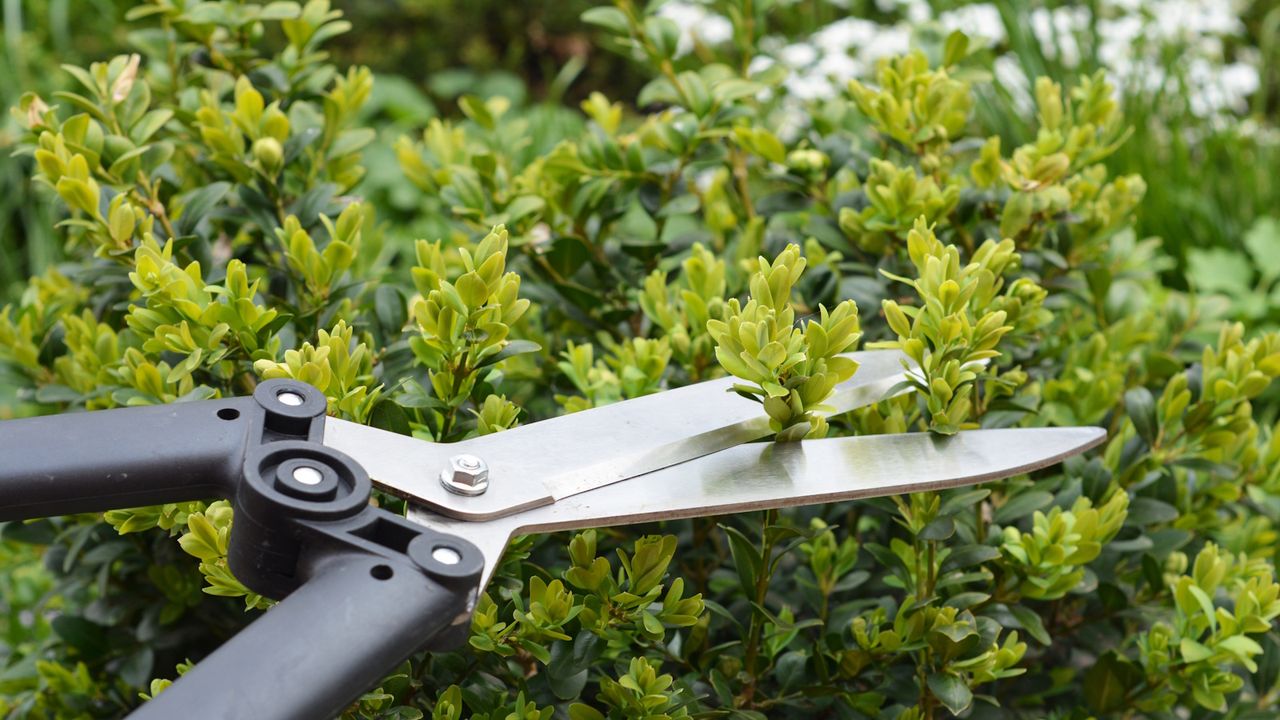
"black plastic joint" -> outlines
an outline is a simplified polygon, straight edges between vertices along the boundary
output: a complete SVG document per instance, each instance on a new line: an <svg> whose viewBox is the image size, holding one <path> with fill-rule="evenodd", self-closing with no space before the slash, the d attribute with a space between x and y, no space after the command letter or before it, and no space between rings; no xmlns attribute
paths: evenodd
<svg viewBox="0 0 1280 720"><path fill-rule="evenodd" d="M295 437L319 442L322 438L323 422L327 409L327 399L319 390L305 383L288 379L271 379L260 383L255 389L253 397L265 413L263 442L267 442L278 439L274 436Z"/></svg>

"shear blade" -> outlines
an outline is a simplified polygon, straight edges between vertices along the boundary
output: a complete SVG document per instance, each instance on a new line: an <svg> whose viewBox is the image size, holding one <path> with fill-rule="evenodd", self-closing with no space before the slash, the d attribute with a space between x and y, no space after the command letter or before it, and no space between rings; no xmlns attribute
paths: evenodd
<svg viewBox="0 0 1280 720"><path fill-rule="evenodd" d="M947 438L925 433L849 437L786 443L761 443L738 446L622 482L602 487L515 515L483 523L458 522L421 509L410 510L410 518L443 531L461 533L482 547L491 573L511 535L577 529L742 512L961 487L1021 474L1052 465L1101 443L1107 435L1100 427L969 430Z"/></svg>
<svg viewBox="0 0 1280 720"><path fill-rule="evenodd" d="M729 376L513 428L503 432L446 445L430 443L331 418L326 425L325 444L356 458L382 488L423 504L444 515L478 522L532 508L759 439L770 434L767 418L759 404L730 391L737 380ZM851 380L838 386L826 404L838 413L878 402L892 391L905 392L907 357L898 351L881 350L856 352L846 355L861 365ZM464 453L483 458L489 470L490 491L477 497L462 497L445 492L437 478L450 456Z"/></svg>
<svg viewBox="0 0 1280 720"><path fill-rule="evenodd" d="M759 443L739 446L573 497L522 515L518 532L549 531L713 515L954 488L1017 475L1052 465L1100 443L1106 437L1102 428L1008 429L974 430L947 437L924 433L848 437L785 443Z"/></svg>

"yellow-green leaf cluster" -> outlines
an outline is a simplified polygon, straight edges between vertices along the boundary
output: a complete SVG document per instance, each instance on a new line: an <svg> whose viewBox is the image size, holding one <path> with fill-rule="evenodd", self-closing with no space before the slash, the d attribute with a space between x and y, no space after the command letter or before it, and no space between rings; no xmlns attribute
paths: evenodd
<svg viewBox="0 0 1280 720"><path fill-rule="evenodd" d="M727 301L723 320L708 320L707 330L716 342L716 356L724 370L749 383L735 385L735 390L760 399L769 418L771 428L782 441L825 436L828 422L818 412L837 384L851 378L858 363L840 354L852 349L861 336L856 304L851 300L842 301L832 312L820 306L819 316L798 328L790 297L807 264L797 245L790 245L771 262L761 256L749 281L750 298L744 307L736 297Z"/></svg>

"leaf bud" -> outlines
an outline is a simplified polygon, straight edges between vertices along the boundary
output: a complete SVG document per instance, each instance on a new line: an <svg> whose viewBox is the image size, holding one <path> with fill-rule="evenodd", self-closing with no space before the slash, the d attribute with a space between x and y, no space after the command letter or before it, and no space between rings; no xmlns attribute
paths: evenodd
<svg viewBox="0 0 1280 720"><path fill-rule="evenodd" d="M266 174L271 177L275 177L280 171L283 165L283 148L280 142L273 137L263 137L254 142L252 150L255 159Z"/></svg>

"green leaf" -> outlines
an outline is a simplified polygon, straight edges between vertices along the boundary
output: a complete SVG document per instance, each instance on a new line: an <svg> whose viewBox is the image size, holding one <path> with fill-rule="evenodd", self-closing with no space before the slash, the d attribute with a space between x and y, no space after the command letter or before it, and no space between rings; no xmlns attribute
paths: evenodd
<svg viewBox="0 0 1280 720"><path fill-rule="evenodd" d="M1211 629L1216 631L1217 625L1217 620L1214 605L1210 597L1203 589L1196 585L1189 585L1188 590L1197 601L1209 624Z"/></svg>
<svg viewBox="0 0 1280 720"><path fill-rule="evenodd" d="M1212 657L1214 653L1211 649L1192 639L1184 637L1180 642L1179 648L1183 660L1188 663L1194 663L1202 661Z"/></svg>
<svg viewBox="0 0 1280 720"><path fill-rule="evenodd" d="M969 42L968 38L962 31L954 30L945 40L942 65L945 66L952 66L963 60L967 53Z"/></svg>
<svg viewBox="0 0 1280 720"><path fill-rule="evenodd" d="M186 198L182 205L182 212L173 224L175 234L179 237L193 234L198 223L204 217L222 200L231 189L231 184L227 182L215 182L191 193Z"/></svg>
<svg viewBox="0 0 1280 720"><path fill-rule="evenodd" d="M1006 203L1000 222L1000 229L1001 237L1015 238L1030 224L1032 211L1032 203L1031 194L1024 192L1015 192Z"/></svg>
<svg viewBox="0 0 1280 720"><path fill-rule="evenodd" d="M1174 506L1162 501L1151 498L1137 497L1130 500L1126 523L1140 528L1153 524L1170 522L1178 518L1179 512Z"/></svg>
<svg viewBox="0 0 1280 720"><path fill-rule="evenodd" d="M994 515L994 520L998 523L1004 525L1030 515L1035 511L1044 509L1052 503L1054 498L1052 494L1041 490L1034 490L1024 492L1014 497L997 509Z"/></svg>
<svg viewBox="0 0 1280 720"><path fill-rule="evenodd" d="M1017 620L1020 627L1024 630L1034 639L1046 646L1052 645L1052 638L1048 633L1039 614L1029 607L1016 603L1008 606L1009 611Z"/></svg>
<svg viewBox="0 0 1280 720"><path fill-rule="evenodd" d="M928 678L928 686L933 695L941 702L954 714L960 714L969 707L973 699L973 693L963 680L955 675L935 672L930 674Z"/></svg>
<svg viewBox="0 0 1280 720"><path fill-rule="evenodd" d="M393 285L386 284L378 286L374 293L374 304L375 316L385 332L395 336L402 332L408 320L407 313L407 305L403 294Z"/></svg>
<svg viewBox="0 0 1280 720"><path fill-rule="evenodd" d="M298 3L286 1L278 1L276 2L271 2L261 8L259 15L259 20L279 20L292 19L298 17L302 10Z"/></svg>
<svg viewBox="0 0 1280 720"><path fill-rule="evenodd" d="M719 527L725 532L730 544L730 549L743 591L747 593L748 597L753 597L759 575L762 570L763 562L758 549L737 529L722 523Z"/></svg>
<svg viewBox="0 0 1280 720"><path fill-rule="evenodd" d="M1085 671L1083 686L1085 699L1094 710L1101 713L1107 713L1122 709L1126 706L1129 691L1143 680L1142 671L1131 662L1113 651L1108 651Z"/></svg>
<svg viewBox="0 0 1280 720"><path fill-rule="evenodd" d="M121 680L135 687L142 687L153 678L154 652L150 647L144 647L124 658L120 664L117 673Z"/></svg>
<svg viewBox="0 0 1280 720"><path fill-rule="evenodd" d="M1256 220L1244 236L1243 243L1250 255L1257 270L1268 280L1280 277L1280 220L1270 217L1263 217Z"/></svg>
<svg viewBox="0 0 1280 720"><path fill-rule="evenodd" d="M1222 292L1229 295L1238 296L1249 293L1253 285L1253 271L1246 256L1240 252L1221 248L1202 249L1194 247L1188 251L1187 276L1194 289L1206 292Z"/></svg>
<svg viewBox="0 0 1280 720"><path fill-rule="evenodd" d="M80 393L67 386L58 384L48 384L38 387L35 393L35 399L38 403L45 404L75 403L80 401L84 396Z"/></svg>
<svg viewBox="0 0 1280 720"><path fill-rule="evenodd" d="M972 512L974 507L991 495L990 489L980 488L965 490L949 495L942 505L939 514L950 515L959 512Z"/></svg>
<svg viewBox="0 0 1280 720"><path fill-rule="evenodd" d="M403 408L391 400L382 400L375 405L369 415L368 424L374 427L404 435L410 434L411 428L408 417Z"/></svg>
<svg viewBox="0 0 1280 720"><path fill-rule="evenodd" d="M602 28L618 35L629 35L630 27L627 16L619 9L612 7L595 7L584 11L580 17L583 22Z"/></svg>
<svg viewBox="0 0 1280 720"><path fill-rule="evenodd" d="M722 105L727 104L735 100L756 95L764 89L763 84L739 78L730 78L714 84L712 88L713 97Z"/></svg>
<svg viewBox="0 0 1280 720"><path fill-rule="evenodd" d="M107 628L82 617L71 615L60 615L52 620L51 627L63 641L75 648L84 655L91 658L98 657L106 653L110 646L107 636Z"/></svg>
<svg viewBox="0 0 1280 720"><path fill-rule="evenodd" d="M955 530L955 521L950 517L944 517L937 518L924 527L919 534L919 538L923 540L940 541L946 540L954 534Z"/></svg>
<svg viewBox="0 0 1280 720"><path fill-rule="evenodd" d="M551 661L547 666L546 671L550 688L555 696L561 700L570 700L579 696L587 683L589 670L599 655L601 643L599 637L590 632L582 632L572 642L560 641L553 644L551 650Z"/></svg>
<svg viewBox="0 0 1280 720"><path fill-rule="evenodd" d="M1266 695L1275 687L1280 679L1280 639L1274 631L1262 636L1261 641L1263 652L1258 659L1258 667L1252 676L1254 687L1259 694Z"/></svg>
<svg viewBox="0 0 1280 720"><path fill-rule="evenodd" d="M1124 396L1124 405L1126 413L1133 423L1140 437L1150 445L1154 443L1159 428L1156 416L1156 404L1152 394L1147 388L1139 386L1128 390Z"/></svg>
<svg viewBox="0 0 1280 720"><path fill-rule="evenodd" d="M988 545L974 544L968 544L951 550L942 566L947 569L959 569L998 559L1001 555L999 549Z"/></svg>
<svg viewBox="0 0 1280 720"><path fill-rule="evenodd" d="M677 49L679 37L681 33L680 28L674 20L663 16L650 15L644 19L643 27L645 37L653 47L659 58L666 59L673 57Z"/></svg>
<svg viewBox="0 0 1280 720"><path fill-rule="evenodd" d="M130 129L130 138L139 145L146 143L151 137L158 130L174 116L173 111L166 109L157 109L149 112Z"/></svg>
<svg viewBox="0 0 1280 720"><path fill-rule="evenodd" d="M575 703L569 707L568 713L570 720L605 720L605 716L597 710L587 705L580 703Z"/></svg>
<svg viewBox="0 0 1280 720"><path fill-rule="evenodd" d="M546 204L544 200L540 197L529 195L524 195L514 199L505 209L505 223L514 223L532 214L543 210Z"/></svg>
<svg viewBox="0 0 1280 720"><path fill-rule="evenodd" d="M806 678L806 672L808 661L808 654L802 650L795 650L783 653L776 663L774 672L784 689L798 686L803 683Z"/></svg>
<svg viewBox="0 0 1280 720"><path fill-rule="evenodd" d="M496 121L483 99L474 95L466 95L458 100L459 107L465 114L482 127L488 130L494 129Z"/></svg>
<svg viewBox="0 0 1280 720"><path fill-rule="evenodd" d="M673 105L680 102L680 97L675 88L666 78L659 77L651 81L642 88L637 98L637 105L642 108L657 104Z"/></svg>
<svg viewBox="0 0 1280 720"><path fill-rule="evenodd" d="M531 341L518 339L509 341L500 351L486 358L479 363L479 367L483 367L495 364L501 361L518 355L538 352L542 349L540 345Z"/></svg>

